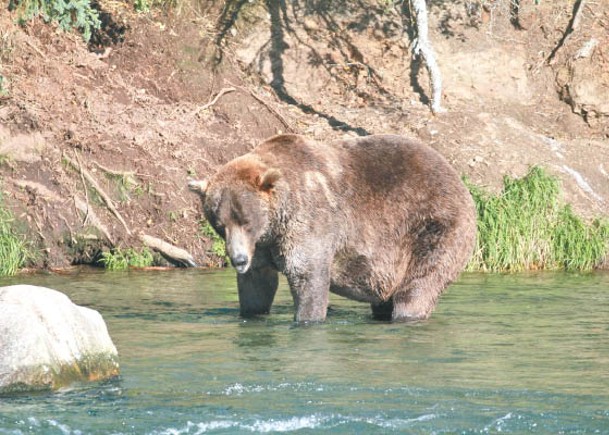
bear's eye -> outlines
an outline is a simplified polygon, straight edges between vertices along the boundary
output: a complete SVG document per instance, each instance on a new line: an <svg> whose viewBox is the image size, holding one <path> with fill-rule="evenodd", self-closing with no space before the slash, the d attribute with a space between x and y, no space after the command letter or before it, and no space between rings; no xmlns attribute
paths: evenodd
<svg viewBox="0 0 609 435"><path fill-rule="evenodd" d="M232 210L231 215L231 220L235 223L240 226L244 226L244 227L249 225L249 219L245 217L241 212L240 214L240 210Z"/></svg>
<svg viewBox="0 0 609 435"><path fill-rule="evenodd" d="M216 233L223 238L225 237L225 226L216 218L212 217L208 219L208 221Z"/></svg>

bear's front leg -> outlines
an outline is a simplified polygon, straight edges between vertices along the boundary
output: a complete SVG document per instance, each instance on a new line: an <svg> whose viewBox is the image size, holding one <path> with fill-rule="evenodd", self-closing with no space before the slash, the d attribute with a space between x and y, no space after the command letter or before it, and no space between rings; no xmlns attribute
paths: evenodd
<svg viewBox="0 0 609 435"><path fill-rule="evenodd" d="M270 267L262 267L248 270L246 273L237 275L238 290L241 316L247 317L269 313L278 285L278 272Z"/></svg>
<svg viewBox="0 0 609 435"><path fill-rule="evenodd" d="M302 273L288 274L287 277L294 302L295 308L295 315L294 320L299 323L316 322L320 322L324 321L326 317L329 297L330 277L329 267L320 266L316 267L310 263L310 271Z"/></svg>

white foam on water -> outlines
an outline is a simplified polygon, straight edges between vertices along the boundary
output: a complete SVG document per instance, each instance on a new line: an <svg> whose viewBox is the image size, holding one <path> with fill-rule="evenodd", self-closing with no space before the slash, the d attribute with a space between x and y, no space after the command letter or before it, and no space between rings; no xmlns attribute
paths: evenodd
<svg viewBox="0 0 609 435"><path fill-rule="evenodd" d="M289 432L304 429L314 429L322 425L326 418L320 417L316 415L309 415L311 416L295 417L283 420L281 419L272 419L264 421L258 421L250 425L242 425L241 428L255 432L265 433L270 432Z"/></svg>
<svg viewBox="0 0 609 435"><path fill-rule="evenodd" d="M505 416L498 418L491 423L490 425L486 426L485 425L484 431L488 433L491 429L498 432L502 432L504 423L508 420L510 420L513 416L512 412L508 412Z"/></svg>
<svg viewBox="0 0 609 435"><path fill-rule="evenodd" d="M261 419L250 422L223 420L215 420L197 423L188 421L186 425L180 428L168 428L164 430L152 432L156 435L175 435L192 434L199 435L214 431L231 429L242 432L266 433L273 432L291 432L306 429L312 429L329 428L351 423L363 423L384 429L393 430L402 430L412 426L417 423L426 422L437 418L438 414L425 414L411 418L388 418L384 416L366 417L352 416L337 414L324 415L316 414L301 416L294 416L286 418L277 418Z"/></svg>
<svg viewBox="0 0 609 435"><path fill-rule="evenodd" d="M82 432L79 430L72 430L68 425L64 424L52 419L48 420L47 421L47 422L50 426L55 427L61 431L63 435L82 435Z"/></svg>
<svg viewBox="0 0 609 435"><path fill-rule="evenodd" d="M244 391L246 391L246 387L239 383L230 386L226 388L223 392L224 395L239 395L243 394Z"/></svg>
<svg viewBox="0 0 609 435"><path fill-rule="evenodd" d="M419 423L432 420L438 417L436 414L424 414L417 417L405 419L398 419L390 420L383 422L379 422L379 426L383 427L392 428L398 429L410 426L414 423Z"/></svg>
<svg viewBox="0 0 609 435"><path fill-rule="evenodd" d="M154 434L163 435L172 435L193 434L197 435L220 429L229 429L234 427L238 427L238 423L230 421L215 421L196 423L189 421L183 428L169 428L159 432L154 432Z"/></svg>
<svg viewBox="0 0 609 435"><path fill-rule="evenodd" d="M193 433L196 435L200 434L219 429L228 429L236 426L236 423L228 421L211 421L213 422L199 423L197 425L197 431Z"/></svg>
<svg viewBox="0 0 609 435"><path fill-rule="evenodd" d="M259 433L278 432L289 432L304 429L315 429L324 423L327 419L316 415L294 417L283 419L279 419L257 420L251 423L222 420L194 423L189 421L184 427L178 428L169 428L159 432L153 432L159 435L172 435L193 434L198 435L221 429L234 429L240 431L246 431Z"/></svg>
<svg viewBox="0 0 609 435"><path fill-rule="evenodd" d="M438 417L436 414L423 414L423 415L416 417L404 419L402 418L396 418L388 419L384 417L379 416L379 417L363 419L353 419L353 421L365 421L366 423L387 429L400 430L411 426L416 423L424 422L432 420Z"/></svg>
<svg viewBox="0 0 609 435"><path fill-rule="evenodd" d="M296 391L318 391L316 392L324 391L324 387L325 386L311 383L284 383L273 385L244 385L240 383L235 383L224 388L220 394L228 396L238 396L251 393L272 392L287 390ZM208 395L213 395L218 393L207 392Z"/></svg>

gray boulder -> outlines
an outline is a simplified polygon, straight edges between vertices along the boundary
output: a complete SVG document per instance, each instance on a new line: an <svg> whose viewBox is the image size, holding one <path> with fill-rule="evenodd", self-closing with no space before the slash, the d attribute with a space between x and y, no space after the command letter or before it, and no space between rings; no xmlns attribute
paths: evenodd
<svg viewBox="0 0 609 435"><path fill-rule="evenodd" d="M119 375L118 353L109 335L105 322L97 311L75 305L66 295L48 288L26 285L0 287L0 394L23 391L56 389L74 382L102 380Z"/></svg>

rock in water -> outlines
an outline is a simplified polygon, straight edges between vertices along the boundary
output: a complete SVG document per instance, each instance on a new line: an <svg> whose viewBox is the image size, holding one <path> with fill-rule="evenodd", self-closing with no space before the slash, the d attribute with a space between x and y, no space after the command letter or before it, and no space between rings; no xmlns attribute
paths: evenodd
<svg viewBox="0 0 609 435"><path fill-rule="evenodd" d="M65 295L52 289L28 285L0 287L0 394L24 391L56 389L74 382L103 380L119 375L118 353L109 335L105 322L97 311L76 305Z"/></svg>

